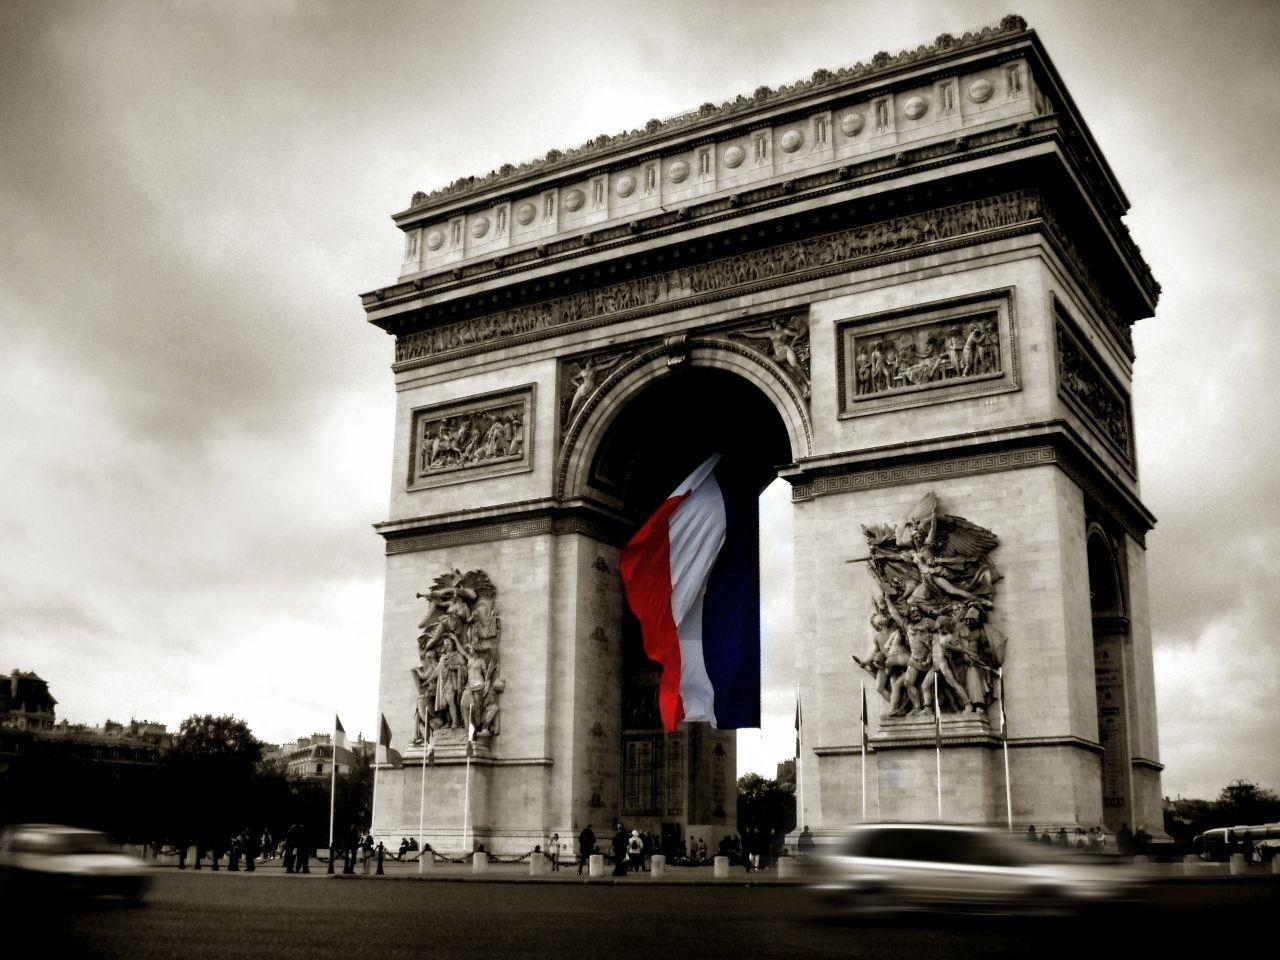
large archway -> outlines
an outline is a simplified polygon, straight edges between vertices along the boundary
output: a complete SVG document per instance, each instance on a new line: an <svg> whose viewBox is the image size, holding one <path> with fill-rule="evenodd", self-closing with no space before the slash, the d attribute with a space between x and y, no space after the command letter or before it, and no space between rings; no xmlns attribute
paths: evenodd
<svg viewBox="0 0 1280 960"><path fill-rule="evenodd" d="M700 366L680 370L649 380L615 411L590 454L589 485L613 498L636 528L692 469L713 453L722 453L736 480L757 496L792 458L787 427L772 400L744 376L720 368ZM622 717L619 746L621 816L627 824L659 836L667 853L702 840L713 849L723 835L736 834L736 732L713 731L706 723L684 723L673 735L663 732L657 709L657 688L661 669L645 655L639 624L629 610L624 610L621 630L622 660L619 678ZM761 571L762 578L781 576L785 571ZM759 554L759 542L753 537L749 548Z"/></svg>

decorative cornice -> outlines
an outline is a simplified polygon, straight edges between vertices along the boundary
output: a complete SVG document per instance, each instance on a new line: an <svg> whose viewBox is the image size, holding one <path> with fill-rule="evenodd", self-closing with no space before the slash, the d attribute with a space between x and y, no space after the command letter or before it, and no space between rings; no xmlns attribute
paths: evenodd
<svg viewBox="0 0 1280 960"><path fill-rule="evenodd" d="M1145 544L1145 534L1156 522L1131 489L1121 485L1075 429L1066 421L1057 420L860 451L853 455L802 460L781 474L792 486L793 503L821 496L1045 466L1057 466L1139 544Z"/></svg>
<svg viewBox="0 0 1280 960"><path fill-rule="evenodd" d="M395 370L400 371L471 354L500 344L506 346L736 296L746 295L784 284L800 283L927 252L934 253L975 242L1025 234L1043 225L1044 200L1036 190L1023 190L918 212L689 266L670 269L599 288L397 336Z"/></svg>
<svg viewBox="0 0 1280 960"><path fill-rule="evenodd" d="M1085 750L1100 755L1105 751L1099 743L1076 736L1067 735L1063 736L1011 738L1007 741L1010 749L1019 749L1053 747L1066 747ZM889 750L935 748L935 736L931 732L925 736L871 741L867 753L883 752ZM999 748L1002 743L998 735L985 736L973 734L949 738L945 732L947 723L943 720L943 749L958 747L977 747L991 749ZM818 756L858 755L861 751L860 744L840 744L812 747L813 753Z"/></svg>
<svg viewBox="0 0 1280 960"><path fill-rule="evenodd" d="M386 540L386 555L396 555L487 542L548 534L558 535L577 533L620 547L632 531L626 522L615 514L589 504L563 506L547 501L540 501L536 505L518 504L481 514L463 513L377 525L376 529Z"/></svg>
<svg viewBox="0 0 1280 960"><path fill-rule="evenodd" d="M484 192L504 183L512 183L567 168L588 158L604 159L622 149L650 146L656 151L662 141L678 131L695 132L725 119L769 107L791 103L821 89L888 76L896 71L1026 32L1028 28L1023 17L1011 14L1004 17L998 25L967 32L958 38L948 33L941 33L933 43L892 55L884 51L876 53L871 60L835 70L818 69L807 79L773 89L767 86L757 87L751 97L741 95L718 106L707 101L696 110L666 120L650 119L643 130L635 129L612 135L600 134L576 148L550 150L541 158L518 164L507 163L481 177L467 176L428 193L414 192L408 214L438 205L432 201L453 202Z"/></svg>

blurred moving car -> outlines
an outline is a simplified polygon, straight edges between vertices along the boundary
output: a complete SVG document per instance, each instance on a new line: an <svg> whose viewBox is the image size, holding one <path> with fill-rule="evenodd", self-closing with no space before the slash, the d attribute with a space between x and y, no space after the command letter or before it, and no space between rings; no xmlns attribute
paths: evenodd
<svg viewBox="0 0 1280 960"><path fill-rule="evenodd" d="M0 894L8 901L50 902L50 898L67 898L83 896L111 896L139 902L149 884L150 871L141 860L123 853L101 833L83 828L46 824L21 824L8 827L0 834Z"/></svg>
<svg viewBox="0 0 1280 960"><path fill-rule="evenodd" d="M1045 850L1002 831L959 825L937 824L883 823L855 827L818 854L814 888L826 905L848 911L873 914L900 909L953 909L1059 913L1088 906L1105 905L1132 898L1138 891L1133 879L1119 866L1099 864L1085 855Z"/></svg>

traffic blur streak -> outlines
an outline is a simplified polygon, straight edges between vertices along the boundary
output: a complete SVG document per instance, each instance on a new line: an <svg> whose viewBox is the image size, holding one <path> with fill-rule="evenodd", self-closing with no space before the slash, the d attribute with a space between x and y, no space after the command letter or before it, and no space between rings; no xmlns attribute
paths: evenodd
<svg viewBox="0 0 1280 960"><path fill-rule="evenodd" d="M997 830L955 825L920 823L882 823L853 827L832 843L824 844L812 859L811 888L820 906L835 913L874 916L905 910L982 912L1057 915L1136 902L1145 888L1138 875L1123 864L1112 860L1043 848Z"/></svg>
<svg viewBox="0 0 1280 960"><path fill-rule="evenodd" d="M23 824L7 827L0 836L0 894L6 902L20 904L29 909L51 909L89 897L119 898L130 904L140 902L150 882L151 872L141 860L123 853L98 832L81 828L47 824Z"/></svg>

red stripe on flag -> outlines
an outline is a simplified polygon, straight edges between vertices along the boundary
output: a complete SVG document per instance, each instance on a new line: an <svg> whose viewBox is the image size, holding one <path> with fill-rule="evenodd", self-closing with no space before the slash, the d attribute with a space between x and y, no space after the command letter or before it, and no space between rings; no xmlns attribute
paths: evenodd
<svg viewBox="0 0 1280 960"><path fill-rule="evenodd" d="M659 706L665 730L673 732L685 714L680 694L681 666L679 639L671 608L672 585L671 581L669 521L672 514L690 494L686 493L667 499L644 524L622 551L619 566L628 604L640 623L646 655L663 666L659 687Z"/></svg>

